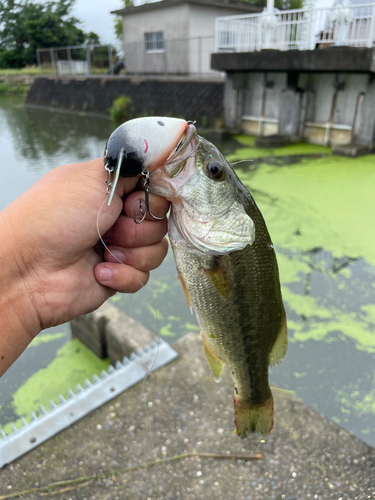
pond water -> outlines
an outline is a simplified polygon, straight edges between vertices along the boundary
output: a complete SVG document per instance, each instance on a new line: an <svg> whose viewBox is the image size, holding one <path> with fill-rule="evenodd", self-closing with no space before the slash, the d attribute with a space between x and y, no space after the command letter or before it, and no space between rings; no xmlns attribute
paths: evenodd
<svg viewBox="0 0 375 500"><path fill-rule="evenodd" d="M209 137L236 166L237 172L254 197L265 218L278 255L283 296L288 317L289 343L287 355L280 365L271 370L270 379L282 388L293 391L305 402L370 444L375 445L375 238L374 231L375 199L372 192L375 181L375 157L371 155L353 159L332 156L329 147L299 144L271 150L254 148L254 138L239 136L220 142L213 137ZM67 163L87 160L102 155L106 140L112 129L111 122L101 119L25 108L19 98L0 95L0 143L2 154L1 170L0 205L1 210L51 168ZM7 432L9 422L38 411L40 403L47 407L51 398L57 400L59 392L66 394L67 390L108 365L108 360L100 361L76 340L72 340L68 324L41 333L0 381L0 422ZM189 332L200 332L195 317L191 315L178 279L171 252L160 268L154 271L148 285L135 295L118 294L111 299L115 304L169 343Z"/></svg>

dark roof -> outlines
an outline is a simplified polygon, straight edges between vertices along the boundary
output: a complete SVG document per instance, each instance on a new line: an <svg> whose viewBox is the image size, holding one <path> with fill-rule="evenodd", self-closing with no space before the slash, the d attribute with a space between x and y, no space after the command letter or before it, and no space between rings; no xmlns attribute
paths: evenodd
<svg viewBox="0 0 375 500"><path fill-rule="evenodd" d="M137 12L148 11L166 8L177 5L190 4L194 4L226 8L230 8L246 13L255 13L263 11L263 6L251 4L243 1L217 0L164 0L161 1L135 6L128 7L110 12L113 14L125 16Z"/></svg>

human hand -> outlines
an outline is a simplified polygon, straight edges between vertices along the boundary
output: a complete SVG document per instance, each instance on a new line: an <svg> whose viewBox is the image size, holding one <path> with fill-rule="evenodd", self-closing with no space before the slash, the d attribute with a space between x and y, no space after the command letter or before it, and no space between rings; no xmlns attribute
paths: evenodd
<svg viewBox="0 0 375 500"><path fill-rule="evenodd" d="M145 197L143 192L133 192L137 182L136 178L120 178L111 204L108 208L105 192L105 172L102 158L85 163L63 166L49 172L0 214L0 229L4 239L0 252L2 263L0 274L0 311L6 319L6 326L12 335L0 334L11 343L20 342L21 347L25 342L20 340L21 330L28 335L28 342L42 329L68 321L80 315L94 310L118 290L122 292L136 292L148 281L149 271L160 265L167 252L168 244L164 236L167 229L167 220L158 221L148 218L138 226L133 220L134 210L140 218L139 199ZM168 204L165 199L150 194L150 210L157 216L162 217ZM103 203L99 221L99 230L110 249L124 264L118 263L98 241L97 224L97 215ZM0 362L2 352L0 339ZM125 203L120 199L125 196ZM19 334L14 334L15 327Z"/></svg>

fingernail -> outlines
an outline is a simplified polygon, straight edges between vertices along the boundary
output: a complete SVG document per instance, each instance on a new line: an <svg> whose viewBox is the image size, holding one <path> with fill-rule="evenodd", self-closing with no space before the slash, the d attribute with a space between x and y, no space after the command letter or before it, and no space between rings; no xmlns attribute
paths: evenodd
<svg viewBox="0 0 375 500"><path fill-rule="evenodd" d="M99 274L99 278L101 282L107 282L111 280L113 273L111 269L107 268L102 268Z"/></svg>
<svg viewBox="0 0 375 500"><path fill-rule="evenodd" d="M122 263L125 261L125 257L124 253L120 250L116 249L112 249L110 253L118 260Z"/></svg>

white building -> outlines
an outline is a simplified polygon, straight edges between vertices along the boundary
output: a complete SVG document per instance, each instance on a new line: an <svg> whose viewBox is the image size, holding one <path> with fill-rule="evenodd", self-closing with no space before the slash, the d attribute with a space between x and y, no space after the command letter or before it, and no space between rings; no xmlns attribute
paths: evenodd
<svg viewBox="0 0 375 500"><path fill-rule="evenodd" d="M226 16L262 12L262 7L241 2L234 2L226 0L166 0L111 12L123 17L124 49L127 73L138 75L159 75L168 74L211 77L218 76L219 73L211 70L210 58L215 46L215 18L219 16Z"/></svg>

